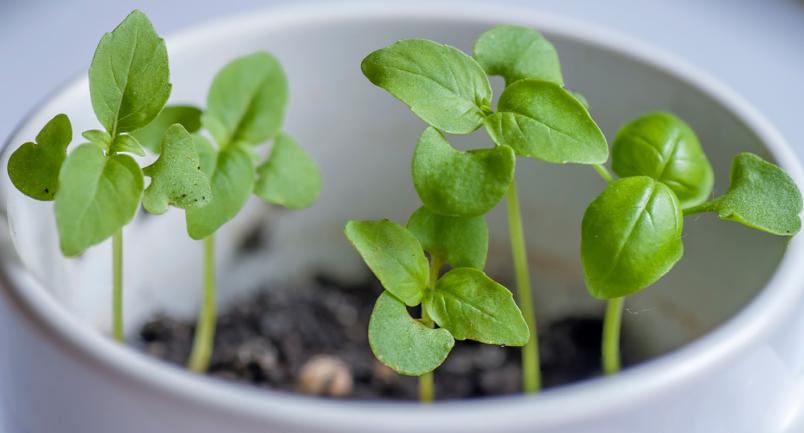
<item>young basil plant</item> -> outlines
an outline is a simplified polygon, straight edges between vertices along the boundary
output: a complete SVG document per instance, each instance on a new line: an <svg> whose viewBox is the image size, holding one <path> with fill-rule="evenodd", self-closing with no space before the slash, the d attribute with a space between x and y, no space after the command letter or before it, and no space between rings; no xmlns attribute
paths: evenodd
<svg viewBox="0 0 804 433"><path fill-rule="evenodd" d="M294 209L309 207L317 199L322 184L318 166L290 135L281 132L288 100L287 78L277 59L265 52L257 52L234 60L222 68L212 81L205 110L187 106L169 106L152 125L141 132L141 137L147 148L154 149L154 140L163 135L170 137L172 126L165 133L165 128L174 123L182 123L188 130L196 131L202 128L213 138L214 144L199 132L184 138L199 156L193 160L178 152L168 153L172 149L163 145L160 160L182 161L185 166L173 168L172 174L196 166L210 181L210 190L187 193L177 182L170 182L169 192L157 182L152 200L146 195L146 209L156 211L163 209L166 197L185 202L208 199L204 206L198 206L186 211L187 232L193 239L204 240L204 292L192 351L188 364L190 369L201 372L207 370L213 347L216 310L215 306L214 235L219 228L237 215L253 192L266 202ZM271 151L264 160L258 161L258 147L272 141ZM188 177L186 186L194 184ZM153 173L159 172L155 164Z"/></svg>
<svg viewBox="0 0 804 433"><path fill-rule="evenodd" d="M440 216L469 218L483 215L507 197L512 247L520 303L532 335L523 351L523 381L525 390L531 392L540 389L540 380L536 330L524 238L514 175L517 155L555 163L601 164L608 159L608 146L602 133L590 116L583 98L565 90L558 56L552 44L534 30L517 26L498 26L482 34L475 44L473 57L453 47L422 39L403 40L368 55L362 62L362 71L369 80L403 102L429 126L420 137L413 156L412 176L415 189L427 209ZM466 134L476 130L483 126L495 146L491 148L460 151L452 147L443 133ZM491 104L493 94L488 75L502 75L507 84L495 111Z"/></svg>
<svg viewBox="0 0 804 433"><path fill-rule="evenodd" d="M8 172L13 183L20 191L37 200L55 200L54 207L61 249L65 256L77 256L90 247L113 237L113 334L116 339L123 340L122 312L122 228L133 219L140 205L145 185L142 169L131 155L142 156L144 152L137 137L161 112L171 91L167 53L164 42L145 15L135 10L111 32L104 35L97 48L89 70L89 86L93 109L103 129L88 130L81 134L88 141L67 154L73 133L69 119L63 113L55 117L40 131L35 142L24 144L13 153L9 161ZM189 135L179 126L175 126L163 144L170 149L166 156L144 170L145 175L151 177L151 184L145 192L146 206L153 205L162 210L168 205L187 208L203 205L209 198L209 183L195 167L183 160L197 158L186 140ZM197 201L182 200L181 194L194 197Z"/></svg>
<svg viewBox="0 0 804 433"><path fill-rule="evenodd" d="M735 157L731 172L731 185L725 195L706 201L713 188L713 171L695 133L683 120L669 113L658 112L645 115L624 126L617 135L612 148L612 168L622 178L610 182L605 190L589 205L582 222L581 255L586 283L591 296L609 301L604 328L603 356L605 372L612 373L619 370L619 344L620 324L624 297L650 286L670 271L683 255L682 229L684 216L707 211L717 212L721 219L731 220L775 235L792 236L800 230L801 195L793 180L780 168L750 153L740 153Z"/></svg>
<svg viewBox="0 0 804 433"><path fill-rule="evenodd" d="M519 346L526 344L530 337L527 325L509 290L484 274L482 270L486 260L488 233L483 217L466 218L443 216L422 207L412 215L406 228L388 220L374 221L351 221L346 225L345 234L386 290L377 300L369 324L369 344L378 360L403 375L422 376L421 399L429 402L433 397L431 372L443 363L457 340L473 340L488 344ZM422 319L412 319L406 308L421 305ZM449 265L453 268L441 276L443 265Z"/></svg>

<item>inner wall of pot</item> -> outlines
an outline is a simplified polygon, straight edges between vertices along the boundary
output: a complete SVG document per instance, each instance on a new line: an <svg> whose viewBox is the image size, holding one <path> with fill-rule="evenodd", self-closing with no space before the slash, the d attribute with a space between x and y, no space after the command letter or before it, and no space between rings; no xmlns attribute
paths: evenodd
<svg viewBox="0 0 804 433"><path fill-rule="evenodd" d="M363 78L359 65L365 54L402 38L425 37L470 51L475 37L496 22L423 19L362 19L356 18L265 28L248 25L176 45L169 43L174 102L202 104L214 72L235 56L258 50L269 50L280 59L289 76L291 100L285 129L310 151L321 167L325 188L314 207L300 211L286 211L252 200L241 214L218 233L218 278L220 302L224 303L267 283L298 282L318 272L346 280L364 279L368 271L341 233L346 220L388 218L403 223L420 204L410 180L410 162L416 141L426 126L402 104ZM706 215L686 218L684 231L685 257L660 283L629 298L624 320L634 357L642 359L669 351L709 331L741 309L764 286L783 253L785 241ZM544 31L559 49L567 86L587 96L594 116L610 141L620 126L633 117L650 110L673 110L696 129L716 172L716 194L728 187L728 172L732 156L742 150L768 156L758 138L723 107L694 88L661 70L558 32ZM520 158L517 169L537 312L542 323L566 316L602 316L604 304L586 295L579 258L580 222L586 206L606 186L590 167L570 165L560 166ZM183 212L173 210L160 218L141 214L125 229L125 325L130 334L157 312L193 317L201 300L201 244L186 237ZM21 259L58 301L82 323L107 333L110 326L110 243L92 248L79 258L65 260L60 253L51 203L34 202L16 191L3 175L10 226ZM96 127L85 81L58 96L22 128L13 146L33 138L41 125L58 112L70 114L78 141L80 131ZM488 272L502 281L512 281L504 205L487 215L491 237ZM482 131L471 136L449 137L458 147L490 147L489 140ZM249 254L239 253L239 245L257 233L266 240L264 248ZM494 81L497 95L501 83Z"/></svg>

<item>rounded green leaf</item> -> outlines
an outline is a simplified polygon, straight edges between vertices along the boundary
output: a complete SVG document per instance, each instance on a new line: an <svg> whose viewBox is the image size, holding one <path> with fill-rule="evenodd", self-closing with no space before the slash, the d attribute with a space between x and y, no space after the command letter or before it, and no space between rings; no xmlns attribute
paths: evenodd
<svg viewBox="0 0 804 433"><path fill-rule="evenodd" d="M433 211L442 215L468 217L482 215L492 208L504 197L514 176L515 166L515 155L512 149L503 145L492 149L482 149L463 152L453 148L439 131L429 126L420 138L414 154L412 166L412 174L414 185L423 203Z"/></svg>
<svg viewBox="0 0 804 433"><path fill-rule="evenodd" d="M313 204L319 195L321 188L321 177L317 164L293 138L281 132L276 138L269 156L257 169L258 178L254 186L254 192L265 201L293 209L299 209L307 207Z"/></svg>
<svg viewBox="0 0 804 433"><path fill-rule="evenodd" d="M185 209L202 207L209 203L212 197L211 186L208 178L202 171L200 161L193 138L180 124L176 124L166 130L159 157L153 164L143 169L145 175L151 177L151 182L144 194L143 205L148 212L155 214L161 214L167 211L169 205Z"/></svg>
<svg viewBox="0 0 804 433"><path fill-rule="evenodd" d="M409 39L397 42L385 48L373 52L364 59L361 65L363 73L372 83L384 89L403 102L418 116L428 124L449 133L461 134L472 132L481 126L486 112L490 110L490 102L492 98L492 90L487 77L481 66L471 57L456 48L421 39Z"/></svg>
<svg viewBox="0 0 804 433"><path fill-rule="evenodd" d="M461 267L468 267L482 270L485 265L488 248L488 230L484 216L468 217L453 217L436 214L425 207L420 207L410 218L407 224L407 228L419 241L424 250L456 268Z"/></svg>
<svg viewBox="0 0 804 433"><path fill-rule="evenodd" d="M53 200L59 188L59 172L63 163L67 156L66 150L72 138L72 129L68 116L60 114L50 120L37 135L35 142L25 143L13 152L8 163L8 173L11 180L17 189L28 196L37 200L48 201Z"/></svg>
<svg viewBox="0 0 804 433"><path fill-rule="evenodd" d="M232 143L261 144L273 138L280 130L284 120L288 96L287 80L284 71L276 58L265 52L259 52L238 58L222 68L214 78L207 97L207 110L201 116L202 124L222 148Z"/></svg>
<svg viewBox="0 0 804 433"><path fill-rule="evenodd" d="M524 346L530 338L529 330L522 314L508 289L493 280L477 269L469 268L458 268L450 271L438 280L434 290L427 291L423 304L428 314L439 326L448 330L456 340L468 339L488 344Z"/></svg>
<svg viewBox="0 0 804 433"><path fill-rule="evenodd" d="M730 187L727 193L713 201L704 205L717 212L720 218L738 222L753 228L777 235L795 235L801 228L800 214L802 210L802 199L801 194L793 179L777 166L751 153L740 153L734 158L730 176Z"/></svg>
<svg viewBox="0 0 804 433"><path fill-rule="evenodd" d="M379 280L385 289L409 306L416 306L421 302L422 296L429 279L429 265L421 246L416 238L405 228L389 220L378 221L350 221L346 224L344 232L347 238L357 250L367 265Z"/></svg>
<svg viewBox="0 0 804 433"><path fill-rule="evenodd" d="M473 52L475 58L489 75L498 75L503 77L508 85L522 79L533 78L553 82L563 87L563 80L558 53L552 44L538 32L528 27L509 25L500 25L482 33L475 43Z"/></svg>
<svg viewBox="0 0 804 433"><path fill-rule="evenodd" d="M131 133L143 146L152 152L156 153L160 152L162 145L162 140L167 129L174 124L181 124L189 133L193 133L199 130L201 126L201 110L193 106L181 105L173 105L171 106L166 106L156 118L146 126Z"/></svg>
<svg viewBox="0 0 804 433"><path fill-rule="evenodd" d="M454 345L454 339L446 329L434 329L426 326L419 321L410 317L404 304L388 292L384 292L379 297L374 307L369 324L368 337L370 346L376 358L385 365L402 375L419 376L432 371L444 362Z"/></svg>
<svg viewBox="0 0 804 433"><path fill-rule="evenodd" d="M581 256L587 288L595 298L610 299L628 295L652 284L668 272L683 254L682 232L683 218L678 200L669 187L646 176L624 178L613 182L588 206L582 221Z"/></svg>
<svg viewBox="0 0 804 433"><path fill-rule="evenodd" d="M170 92L168 57L164 41L155 31L150 21L142 12L135 10L113 31L104 35L97 48L89 70L90 91L93 108L100 123L113 135L138 129L150 123L160 112L168 99Z"/></svg>
<svg viewBox="0 0 804 433"><path fill-rule="evenodd" d="M65 256L76 256L91 246L99 243L111 236L132 220L138 210L143 190L143 177L140 167L134 159L127 155L113 155L107 157L99 146L91 143L81 145L71 152L64 163L59 176L60 187L55 198L55 213L62 251Z"/></svg>
<svg viewBox="0 0 804 433"><path fill-rule="evenodd" d="M199 155L200 166L209 180L212 190L212 198L207 205L199 208L188 208L185 213L188 233L191 238L198 240L203 239L212 234L224 224L236 216L245 204L251 193L255 176L252 158L248 152L238 146L229 146L218 153L214 165L207 162ZM204 171L212 166L212 171ZM199 143L203 140L195 140Z"/></svg>
<svg viewBox="0 0 804 433"><path fill-rule="evenodd" d="M113 140L109 148L111 153L121 153L123 152L132 153L138 156L145 156L145 152L141 144L133 136L126 134L117 135Z"/></svg>
<svg viewBox="0 0 804 433"><path fill-rule="evenodd" d="M535 158L553 163L601 164L608 159L608 147L605 137L589 114L588 110L577 98L557 84L540 80L526 79L518 81L507 87L501 96L497 107L498 112L488 117L485 123L487 131L495 143L512 147L518 155Z"/></svg>
<svg viewBox="0 0 804 433"><path fill-rule="evenodd" d="M683 208L697 205L705 201L712 190L714 179L712 168L693 130L684 121L670 113L658 112L648 114L631 121L619 131L612 145L612 168L620 177L639 176L648 176L669 186L677 196Z"/></svg>
<svg viewBox="0 0 804 433"><path fill-rule="evenodd" d="M91 143L95 144L100 147L106 152L111 148L112 143L113 139L111 135L105 130L100 130L95 129L91 130L83 131L82 136L86 139Z"/></svg>

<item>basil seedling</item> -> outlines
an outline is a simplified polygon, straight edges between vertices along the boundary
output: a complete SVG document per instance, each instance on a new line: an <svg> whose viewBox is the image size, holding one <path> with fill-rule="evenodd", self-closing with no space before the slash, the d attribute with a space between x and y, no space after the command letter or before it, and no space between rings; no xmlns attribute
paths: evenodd
<svg viewBox="0 0 804 433"><path fill-rule="evenodd" d="M445 361L456 340L473 340L488 344L518 346L526 344L530 338L527 325L509 290L484 274L481 270L485 263L488 244L487 228L483 217L453 217L438 215L423 206L412 215L406 228L388 220L376 221L351 221L346 225L345 234L383 285L385 292L378 298L371 316L368 333L370 346L378 360L403 375L420 376L420 401L431 402L434 396L432 371ZM421 305L421 319L412 318L406 308ZM441 276L443 265L451 265L452 269Z"/></svg>
<svg viewBox="0 0 804 433"><path fill-rule="evenodd" d="M168 58L164 42L157 34L146 16L135 9L113 32L104 35L97 48L89 70L89 82L92 105L97 118L104 129L85 131L82 135L88 142L80 145L68 154L67 149L73 134L69 119L63 114L57 115L43 128L33 143L25 143L12 154L8 166L9 175L14 185L23 193L37 200L55 200L54 207L61 249L65 256L77 256L90 247L112 237L113 273L113 337L123 341L123 316L122 293L123 285L122 228L133 219L140 205L144 188L143 171L130 153L141 157L145 153L136 137L162 110L170 94ZM145 193L145 205L164 211L169 204L186 209L204 205L210 198L208 181L192 162L198 158L188 141L189 135L181 126L175 125L165 139L166 155L144 171L153 180ZM183 201L181 193L194 199Z"/></svg>
<svg viewBox="0 0 804 433"><path fill-rule="evenodd" d="M403 40L368 55L362 62L362 71L369 80L402 101L429 126L421 136L413 156L412 177L417 192L428 211L445 217L468 218L482 216L507 197L510 235L519 301L531 334L523 351L523 386L528 393L540 389L537 331L531 296L530 277L515 178L516 156L525 156L553 163L601 164L608 159L608 146L602 133L589 114L583 98L564 89L558 56L552 44L534 30L517 26L498 26L482 34L474 46L474 58L455 48L422 39ZM472 132L484 126L495 148L460 151L452 147L443 133L463 134ZM502 75L507 83L495 111L491 106L492 96L489 75Z"/></svg>
<svg viewBox="0 0 804 433"><path fill-rule="evenodd" d="M792 179L778 167L750 153L741 153L735 157L731 173L731 186L726 194L706 202L713 185L713 171L695 133L683 120L669 113L651 113L634 120L621 129L613 143L611 168L623 178L609 182L607 187L587 208L582 224L581 256L586 283L590 294L596 298L608 300L602 347L604 372L611 374L620 370L619 343L622 311L625 297L641 290L662 278L683 256L683 216L708 211L717 212L720 218L739 222L750 227L778 235L791 236L800 230L801 194Z"/></svg>
<svg viewBox="0 0 804 433"><path fill-rule="evenodd" d="M153 139L164 134L164 127L179 121L192 130L202 128L211 135L215 145L198 131L189 138L199 159L189 159L178 153L168 154L170 148L163 146L160 160L183 161L188 167L196 165L210 180L210 193L202 193L200 199L211 197L205 205L189 209L186 213L186 224L189 237L204 242L204 283L203 298L188 366L193 371L202 372L207 370L213 349L216 318L214 235L219 228L237 215L253 192L266 202L294 209L308 207L317 199L321 186L320 174L316 164L292 137L281 131L288 99L287 79L277 59L265 52L257 52L234 60L222 68L214 78L209 91L206 110L185 106L168 107L152 126L141 133L146 146L153 149ZM200 198L186 194L176 182L171 182L169 192L158 182L155 187L154 198L150 201L146 190L146 204L151 203L158 210L164 202L165 196L172 194L174 198L189 201ZM271 151L263 161L256 161L258 147L272 141ZM171 173L181 172L182 168L176 167ZM158 166L154 165L153 171L158 174Z"/></svg>

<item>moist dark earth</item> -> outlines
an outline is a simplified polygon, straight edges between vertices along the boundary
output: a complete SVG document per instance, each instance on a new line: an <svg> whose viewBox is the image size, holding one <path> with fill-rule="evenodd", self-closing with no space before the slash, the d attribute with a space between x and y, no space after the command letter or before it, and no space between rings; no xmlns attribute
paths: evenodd
<svg viewBox="0 0 804 433"><path fill-rule="evenodd" d="M412 400L417 398L417 379L398 375L374 359L367 341L367 327L374 301L382 289L368 274L362 284L344 284L322 275L315 278L315 282L297 287L268 287L247 298L236 300L219 315L214 352L208 375L266 388L354 399L399 399ZM458 342L446 361L435 373L437 399L458 399L511 394L521 391L520 349L492 346L463 341ZM540 346L544 387L552 387L600 375L600 345L602 319L587 317L570 317L540 326ZM144 325L139 334L143 348L147 353L178 365L184 365L189 355L194 329L194 321L180 321L160 315Z"/></svg>

